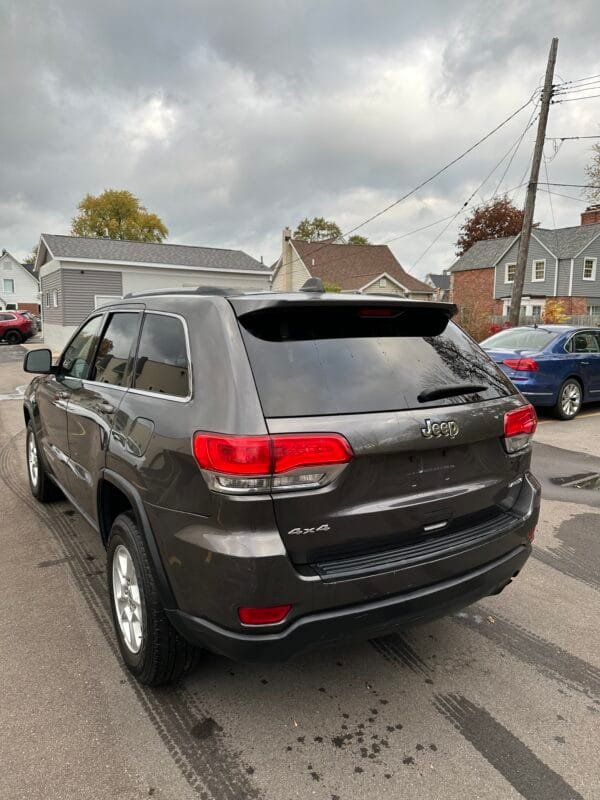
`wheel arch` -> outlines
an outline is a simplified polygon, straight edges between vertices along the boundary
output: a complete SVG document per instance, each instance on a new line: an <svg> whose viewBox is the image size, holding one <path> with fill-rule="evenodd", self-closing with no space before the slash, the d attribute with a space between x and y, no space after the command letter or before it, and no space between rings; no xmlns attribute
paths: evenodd
<svg viewBox="0 0 600 800"><path fill-rule="evenodd" d="M172 589L160 555L159 549L141 498L137 489L119 475L111 470L105 469L98 484L97 495L99 528L104 546L107 546L111 526L118 515L128 511L132 513L144 539L157 581L163 604L166 609L173 609L177 607Z"/></svg>

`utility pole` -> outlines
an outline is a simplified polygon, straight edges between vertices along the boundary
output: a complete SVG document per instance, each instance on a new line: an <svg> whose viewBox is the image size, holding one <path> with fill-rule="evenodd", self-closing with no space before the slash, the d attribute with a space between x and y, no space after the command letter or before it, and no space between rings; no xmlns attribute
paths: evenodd
<svg viewBox="0 0 600 800"><path fill-rule="evenodd" d="M536 194L551 99L553 92L553 79L559 38L555 37L552 41L549 53L541 102L541 107L530 177L527 192L517 262L512 290L509 320L510 326L517 326L519 322L522 296L528 258L529 247L535 207Z"/></svg>

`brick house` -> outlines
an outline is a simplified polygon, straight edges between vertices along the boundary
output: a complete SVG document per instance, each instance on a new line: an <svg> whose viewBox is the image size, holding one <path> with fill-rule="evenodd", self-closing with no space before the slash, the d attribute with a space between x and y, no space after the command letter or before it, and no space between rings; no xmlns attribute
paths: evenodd
<svg viewBox="0 0 600 800"><path fill-rule="evenodd" d="M589 316L600 321L600 270L597 263L600 258L600 206L593 206L582 213L580 226L556 229L534 228L530 242L521 309L522 315L535 319L541 317L547 298L555 298L561 301L569 316ZM477 242L451 266L451 299L460 307L463 320L475 315L504 317L508 315L520 239L520 235Z"/></svg>
<svg viewBox="0 0 600 800"><path fill-rule="evenodd" d="M321 278L324 282L346 291L373 293L397 294L412 299L429 300L433 298L434 289L406 272L386 245L352 245L339 243L315 242L310 243L302 240L293 240L290 228L284 228L282 240L282 254L273 267L272 288L276 291L296 291L311 277Z"/></svg>

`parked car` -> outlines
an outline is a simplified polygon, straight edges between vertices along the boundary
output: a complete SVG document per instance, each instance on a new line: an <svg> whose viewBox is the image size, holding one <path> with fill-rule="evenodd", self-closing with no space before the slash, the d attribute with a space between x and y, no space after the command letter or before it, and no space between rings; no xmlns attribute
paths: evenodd
<svg viewBox="0 0 600 800"><path fill-rule="evenodd" d="M27 310L18 310L17 313L29 320L32 324L32 334L36 333L40 330L41 326L41 322L40 317L36 316L31 312Z"/></svg>
<svg viewBox="0 0 600 800"><path fill-rule="evenodd" d="M533 408L484 352L450 320L457 308L449 304L325 292L314 278L303 292L244 294L205 289L131 295L93 312L72 338L54 367L48 349L29 352L24 370L39 373L25 393L26 449L31 492L44 503L58 486L100 536L107 548L107 581L118 644L125 663L140 682L155 685L179 678L190 664L196 646L242 660L282 659L322 643L368 638L443 615L505 588L525 565L539 514L540 486L530 472L531 440L537 422Z"/></svg>
<svg viewBox="0 0 600 800"><path fill-rule="evenodd" d="M544 324L508 329L500 332L483 341L481 345L530 402L536 406L553 408L556 415L563 420L574 419L585 402L600 401L600 329L560 325L548 325Z"/></svg>
<svg viewBox="0 0 600 800"><path fill-rule="evenodd" d="M29 338L33 335L32 324L30 320L17 311L0 311L0 341L5 341L10 344L19 344Z"/></svg>

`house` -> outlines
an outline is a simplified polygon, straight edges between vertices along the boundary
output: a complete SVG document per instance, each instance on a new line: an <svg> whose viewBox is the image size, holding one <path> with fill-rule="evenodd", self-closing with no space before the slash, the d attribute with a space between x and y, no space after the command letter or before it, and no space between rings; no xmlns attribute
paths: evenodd
<svg viewBox="0 0 600 800"><path fill-rule="evenodd" d="M568 316L600 318L600 271L597 266L600 255L600 206L593 206L581 214L581 225L553 230L536 227L532 231L522 297L521 314L534 319L541 317L547 298L560 299ZM451 266L451 298L459 307L463 316L475 313L482 315L504 317L508 315L520 239L520 235L477 242Z"/></svg>
<svg viewBox="0 0 600 800"><path fill-rule="evenodd" d="M26 310L38 314L40 309L39 288L38 279L33 273L33 268L22 264L7 251L3 250L0 256L0 310Z"/></svg>
<svg viewBox="0 0 600 800"><path fill-rule="evenodd" d="M434 299L438 301L446 301L449 299L450 289L450 275L448 270L443 270L441 274L430 273L426 275L425 280L426 284L433 288L434 292Z"/></svg>
<svg viewBox="0 0 600 800"><path fill-rule="evenodd" d="M411 299L432 300L433 289L420 280L408 274L396 259L389 247L382 245L353 245L329 242L309 242L293 239L290 228L284 228L282 239L282 254L273 267L272 288L276 291L296 291L311 277L320 277L325 283L347 292L381 293L401 295Z"/></svg>
<svg viewBox="0 0 600 800"><path fill-rule="evenodd" d="M61 350L78 325L94 308L130 293L156 289L213 285L238 290L268 290L271 273L263 264L242 251L198 246L178 245L42 234L40 240L35 269L40 279L44 335L44 341L54 351Z"/></svg>

